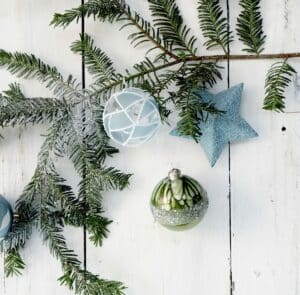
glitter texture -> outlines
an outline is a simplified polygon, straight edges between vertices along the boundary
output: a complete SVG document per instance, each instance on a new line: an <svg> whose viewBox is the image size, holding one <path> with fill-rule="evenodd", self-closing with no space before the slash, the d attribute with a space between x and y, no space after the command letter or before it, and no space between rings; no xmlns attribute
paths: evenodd
<svg viewBox="0 0 300 295"><path fill-rule="evenodd" d="M241 83L217 94L213 94L206 91L200 90L195 92L203 102L207 102L214 103L217 109L224 111L226 113L219 115L209 115L206 121L199 124L203 135L200 137L199 141L206 154L209 161L212 167L214 166L228 142L236 142L251 138L257 137L258 135L254 129L240 116L240 105L243 88L243 84ZM174 136L179 136L178 130L174 129L170 134Z"/></svg>
<svg viewBox="0 0 300 295"><path fill-rule="evenodd" d="M161 224L172 229L191 227L196 224L201 220L208 208L208 203L207 193L198 181L186 175L182 175L179 169L174 168L169 172L168 176L160 181L156 186L153 191L151 199L151 210L155 220Z"/></svg>
<svg viewBox="0 0 300 295"><path fill-rule="evenodd" d="M156 221L163 225L168 226L180 226L187 225L192 223L199 222L205 214L207 210L208 206L208 200L205 195L201 201L190 208L167 210L157 208L151 204L152 213Z"/></svg>

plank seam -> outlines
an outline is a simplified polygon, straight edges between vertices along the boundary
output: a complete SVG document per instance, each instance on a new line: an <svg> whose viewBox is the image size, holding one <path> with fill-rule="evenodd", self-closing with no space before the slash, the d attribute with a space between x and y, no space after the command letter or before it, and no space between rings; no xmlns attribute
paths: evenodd
<svg viewBox="0 0 300 295"><path fill-rule="evenodd" d="M229 141L228 143L228 198L229 230L229 273L230 291L230 295L234 295L234 286L233 273L232 252L232 205L231 184L231 145ZM230 88L231 83L230 82L230 42L228 42L227 49L228 53L227 62L227 88ZM228 40L230 36L230 9L229 0L226 0L227 18L227 28Z"/></svg>
<svg viewBox="0 0 300 295"><path fill-rule="evenodd" d="M87 232L85 224L84 223L83 230L83 267L86 272L87 269ZM85 68L85 64L84 53L82 53L81 58L81 77L82 89L85 89L86 83ZM82 11L81 20L81 35L83 36L85 33L85 21L84 14ZM84 5L86 1L82 0L81 0L81 5ZM85 176L85 170L83 173L83 179Z"/></svg>

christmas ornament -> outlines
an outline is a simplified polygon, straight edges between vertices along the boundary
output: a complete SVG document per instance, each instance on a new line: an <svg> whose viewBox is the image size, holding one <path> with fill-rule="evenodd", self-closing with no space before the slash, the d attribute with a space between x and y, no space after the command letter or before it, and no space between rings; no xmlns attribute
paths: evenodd
<svg viewBox="0 0 300 295"><path fill-rule="evenodd" d="M183 229L191 227L199 222L204 215L208 207L208 200L206 191L203 188L197 181L190 177L185 175L181 175L180 169L172 169L167 177L160 181L153 191L151 199L151 209L155 220L164 226L173 229Z"/></svg>
<svg viewBox="0 0 300 295"><path fill-rule="evenodd" d="M9 202L1 195L0 196L0 241L4 239L7 235L10 232L13 220L13 211L11 206Z"/></svg>
<svg viewBox="0 0 300 295"><path fill-rule="evenodd" d="M82 30L81 38L72 43L72 52L82 56L82 60L93 81L86 90L81 88L73 75L63 76L57 68L45 63L33 54L0 50L0 66L5 67L19 78L33 78L38 80L53 92L53 99L40 97L32 99L25 96L18 85L14 83L0 95L0 125L4 127L44 123L48 123L48 131L38 157L38 164L31 180L18 200L18 219L14 221L14 234L6 236L5 275L20 274L24 266L19 250L26 246L26 240L30 238L33 227L37 227L55 257L60 260L63 270L63 275L59 280L77 294L123 294L124 286L120 282L104 280L81 267L81 263L75 253L68 248L63 234L65 225L69 224L79 227L84 226L96 246L101 245L110 221L103 216L102 197L108 189L125 189L130 176L122 173L113 167L107 167L104 160L118 152L109 144L101 119L102 114L98 112L107 97L107 93L112 93L122 88L124 79L131 85L142 85L155 96L155 101L159 101L160 116L165 120L173 108L177 109L181 118L179 126L181 134L189 134L195 137L201 133L197 110L214 114L218 111L213 106L209 107L196 99L190 90L202 85L213 86L222 76L218 62L222 60L239 59L279 58L283 61L271 67L266 80L266 91L265 108L279 111L284 109L284 90L288 85L294 70L289 64L291 58L300 57L300 53L284 53L260 55L264 47L265 38L260 10L260 1L239 0L242 8L237 24L239 38L244 44L249 55L230 55L230 42L234 39L219 1L211 1L207 6L207 0L199 0L198 11L199 23L206 41L203 45L208 49L218 46L225 53L213 57L203 56L196 46L200 42L185 23L176 0L163 1L149 0L149 7L153 18L150 22L144 18L125 1L107 1L99 0L95 6L89 1L64 13L55 14L51 24L66 26L73 22L91 16L100 21L120 22L122 28L130 27L129 38L134 47L150 45L145 58L121 73L116 70L111 59L102 49L97 47L93 39ZM57 152L61 155L70 158L81 178L77 196L63 181L55 167L53 157ZM156 132L155 128L148 130L141 127L139 122L133 121L132 126L124 130L113 130L114 134L121 144L135 145L132 135L137 135L136 144L147 140ZM78 120L74 119L74 113L83 106L83 111L78 113ZM128 122L127 107L124 122ZM83 87L86 82L83 75ZM206 116L200 118L205 121Z"/></svg>
<svg viewBox="0 0 300 295"><path fill-rule="evenodd" d="M150 96L147 92L137 88L128 88L112 95L105 107L103 115L103 120L105 129L108 135L112 140L121 145L131 147L138 146L146 142L152 138L157 131L161 123L159 111L154 98Z"/></svg>
<svg viewBox="0 0 300 295"><path fill-rule="evenodd" d="M215 95L201 90L195 93L205 102L210 102L215 104L217 108L224 111L224 114L220 115L216 115L210 114L206 122L200 122L199 124L203 135L200 137L199 141L206 154L211 166L214 166L225 146L230 142L235 142L259 136L256 132L239 114L241 98L243 89L243 84L239 84ZM176 129L171 132L171 135L179 136L178 130Z"/></svg>

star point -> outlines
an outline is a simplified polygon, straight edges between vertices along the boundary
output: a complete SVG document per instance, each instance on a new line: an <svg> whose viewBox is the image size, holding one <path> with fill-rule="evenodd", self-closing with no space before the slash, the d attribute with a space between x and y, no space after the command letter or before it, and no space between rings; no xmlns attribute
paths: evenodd
<svg viewBox="0 0 300 295"><path fill-rule="evenodd" d="M216 94L213 94L207 91L203 90L196 91L195 94L199 96L199 98L205 102L210 102L214 103L217 109L224 111L222 115L211 114L205 122L199 122L200 127L203 135L200 137L199 142L203 149L212 167L214 166L228 142L236 142L247 139L253 138L258 136L257 132L248 124L246 120L241 117L240 112L240 106L243 89L243 82L228 89ZM180 136L176 128L169 133L174 136Z"/></svg>

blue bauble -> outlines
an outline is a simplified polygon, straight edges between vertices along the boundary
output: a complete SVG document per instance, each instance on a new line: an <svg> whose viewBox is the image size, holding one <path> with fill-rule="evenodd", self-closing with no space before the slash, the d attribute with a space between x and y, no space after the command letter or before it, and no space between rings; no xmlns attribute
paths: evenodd
<svg viewBox="0 0 300 295"><path fill-rule="evenodd" d="M155 135L161 124L160 114L155 99L142 89L134 88L126 88L119 92L113 94L106 104L103 116L104 127L109 137L118 144L129 147L138 146L148 141Z"/></svg>
<svg viewBox="0 0 300 295"><path fill-rule="evenodd" d="M1 195L0 196L0 241L4 239L10 231L12 226L13 218L13 211L11 206L9 202Z"/></svg>

